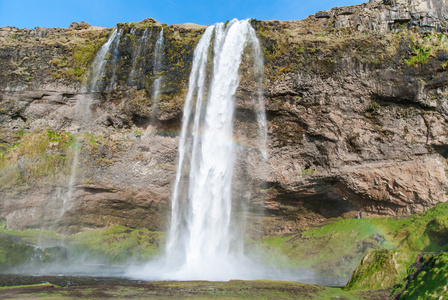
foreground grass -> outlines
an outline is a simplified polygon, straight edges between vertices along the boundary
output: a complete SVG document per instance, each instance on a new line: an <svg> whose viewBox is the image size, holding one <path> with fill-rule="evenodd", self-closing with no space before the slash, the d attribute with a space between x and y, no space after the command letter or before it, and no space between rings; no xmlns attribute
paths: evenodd
<svg viewBox="0 0 448 300"><path fill-rule="evenodd" d="M31 286L6 288L0 289L0 298L5 299L69 299L76 298L107 299L111 298L120 299L158 299L177 298L200 299L347 299L388 299L390 291L386 290L366 291L345 291L340 288L331 288L303 283L280 281L247 281L234 280L227 282L210 282L204 281L182 282L155 282L140 284L116 285L83 286L62 288L50 284Z"/></svg>

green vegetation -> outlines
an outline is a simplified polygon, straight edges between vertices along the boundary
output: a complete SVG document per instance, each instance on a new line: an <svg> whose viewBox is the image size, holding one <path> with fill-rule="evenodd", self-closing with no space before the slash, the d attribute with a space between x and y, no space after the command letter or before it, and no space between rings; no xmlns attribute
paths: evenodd
<svg viewBox="0 0 448 300"><path fill-rule="evenodd" d="M434 32L430 34L416 34L411 31L407 31L403 34L407 35L408 39L412 42L413 46L413 56L406 60L406 64L409 66L413 66L421 64L426 64L430 58L436 58L438 53L448 51L448 39L446 35Z"/></svg>
<svg viewBox="0 0 448 300"><path fill-rule="evenodd" d="M349 281L344 289L347 290L371 290L388 288L396 284L400 283L403 278L406 277L407 270L411 264L415 261L417 254L410 252L398 250L381 249L369 253L362 259L361 264L357 267Z"/></svg>
<svg viewBox="0 0 448 300"><path fill-rule="evenodd" d="M74 138L69 134L65 132L57 133L51 130L34 133L23 132L17 133L16 140L13 144L9 144L5 146L0 154L0 183L1 189L18 188L27 189L33 185L39 185L49 183L57 183L67 179L64 178L69 175L72 157L71 146Z"/></svg>
<svg viewBox="0 0 448 300"><path fill-rule="evenodd" d="M88 156L89 160L82 161L86 166L78 176L79 181L88 177L89 167L109 166L115 162L117 156L122 150L123 146L121 141L117 140L106 140L88 133L84 133L78 136L73 136L66 132L62 131L58 132L51 129L38 132L32 132L19 131L15 133L15 138L9 143L0 143L0 190L8 190L14 193L49 184L53 186L58 185L66 186L69 177L71 173L75 151L81 151L81 157Z"/></svg>
<svg viewBox="0 0 448 300"><path fill-rule="evenodd" d="M440 253L438 254L431 254L422 256L419 261L410 268L408 272L408 277L394 290L394 294L400 299L413 300L422 299L420 300L429 299L446 299L448 296L447 285L448 287L448 253Z"/></svg>
<svg viewBox="0 0 448 300"><path fill-rule="evenodd" d="M65 80L82 82L84 80L91 62L99 49L107 40L107 35L111 32L107 31L103 31L98 33L86 33L85 39L79 39L69 46L71 49L71 56L64 56L60 58L55 57L49 62L57 69L51 74L57 79L63 78Z"/></svg>
<svg viewBox="0 0 448 300"><path fill-rule="evenodd" d="M406 60L407 65L409 66L413 66L419 64L425 64L427 63L430 56L430 52L429 49L421 48L415 48L413 52L414 52L415 55L410 58Z"/></svg>
<svg viewBox="0 0 448 300"><path fill-rule="evenodd" d="M0 269L19 265L31 262L33 257L39 256L40 260L44 263L49 263L61 257L61 252L59 247L49 247L45 249L40 248L36 248L32 245L37 245L40 241L47 240L52 241L61 239L62 237L54 232L31 229L21 231L17 230L11 230L4 228L4 223L0 230Z"/></svg>
<svg viewBox="0 0 448 300"><path fill-rule="evenodd" d="M311 228L299 234L288 236L272 236L264 239L262 244L253 243L252 252L260 255L262 259L274 265L280 265L284 267L305 268L312 267L323 276L332 277L349 277L364 256L372 250L381 249L397 249L410 252L435 251L448 249L446 242L448 238L448 203L442 203L429 210L406 219L386 218L358 219L342 219L324 226Z"/></svg>
<svg viewBox="0 0 448 300"><path fill-rule="evenodd" d="M64 259L75 260L78 258L88 258L108 264L117 264L124 263L128 261L137 262L146 262L160 253L161 245L164 245L165 234L160 232L154 232L144 229L133 229L122 226L114 226L106 228L84 232L69 237L65 237L49 231L33 230L16 231L5 229L0 229L0 267L4 268L32 262L45 264ZM64 248L59 246L43 248L36 248L32 245L45 244L49 244L60 245L63 239L68 251ZM33 261L31 258L39 256L39 262Z"/></svg>
<svg viewBox="0 0 448 300"><path fill-rule="evenodd" d="M225 297L244 298L254 294L263 299L265 293L274 293L277 298L297 296L324 299L339 296L345 299L356 299L363 293L370 293L374 290L387 294L389 287L400 282L406 275L406 269L409 278L396 289L396 293L402 293L404 299L421 299L412 295L421 295L424 281L436 295L443 295L446 278L447 271L448 254L426 255L422 260L423 268L409 267L415 259L417 252L443 250L447 248L445 235L447 231L448 217L448 203L441 203L426 212L407 218L340 219L332 223L312 228L292 236L272 236L264 239L261 243L256 241L249 242L252 254L257 254L266 263L285 268L298 268L313 269L318 275L329 278L342 277L348 278L357 265L361 262L344 290L326 288L295 283L256 282L251 284L259 289L261 294L257 294L249 288L243 289L237 288L237 282L231 281L227 287L215 287L203 297ZM128 261L145 262L158 255L165 239L164 233L150 231L143 229L133 229L122 226L115 226L102 229L87 231L65 238L65 243L69 250L69 259L88 257L107 264L120 264ZM38 236L41 241L47 239L57 240L61 237L48 232L42 232L34 230L20 231L13 231L2 228L0 232L0 264L4 267L23 263L35 253L35 249L26 245L36 242ZM45 258L45 262L52 262L65 256L57 246L44 250L40 256ZM182 283L169 283L171 288L183 290ZM195 286L195 293L202 295L201 286ZM58 133L51 133L51 138L58 138Z"/></svg>
<svg viewBox="0 0 448 300"><path fill-rule="evenodd" d="M48 299L69 298L85 298L96 299L100 298L129 299L168 299L172 298L211 299L317 299L321 300L330 299L343 299L347 300L364 299L386 299L388 291L345 291L339 288L332 288L301 283L293 282L267 281L261 280L251 281L232 280L228 282L212 282L204 281L182 282L153 282L141 284L125 285L90 286L68 287L61 288L53 285L37 285L29 287L10 287L0 290L0 298L25 298L30 295L33 299L44 298Z"/></svg>
<svg viewBox="0 0 448 300"><path fill-rule="evenodd" d="M73 252L74 257L80 256L88 254L93 258L103 261L109 264L117 264L126 262L128 260L145 262L149 260L160 253L160 247L164 242L165 234L161 232L154 232L144 229L132 229L122 226L114 226L108 228L80 233L68 238L67 242Z"/></svg>
<svg viewBox="0 0 448 300"><path fill-rule="evenodd" d="M25 244L15 242L9 238L5 237L4 234L0 234L0 269L4 269L11 266L16 266L24 263L28 261L31 257L34 251L34 248Z"/></svg>
<svg viewBox="0 0 448 300"><path fill-rule="evenodd" d="M306 168L301 171L302 174L305 175L312 175L318 171L313 167L309 167L311 168Z"/></svg>

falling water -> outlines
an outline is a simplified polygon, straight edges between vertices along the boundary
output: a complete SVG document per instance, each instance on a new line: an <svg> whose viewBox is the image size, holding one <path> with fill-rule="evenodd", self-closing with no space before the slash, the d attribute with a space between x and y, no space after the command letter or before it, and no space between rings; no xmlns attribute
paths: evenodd
<svg viewBox="0 0 448 300"><path fill-rule="evenodd" d="M91 112L92 98L90 94L95 92L97 88L99 80L104 76L107 60L106 56L110 51L112 45L118 45L122 33L115 29L107 41L100 49L97 53L92 63L88 80L82 87L81 90L83 96L76 104L75 110L76 108L75 118L79 132L85 131L91 121ZM73 188L75 183L77 172L77 167L79 159L79 154L81 147L81 140L76 138L73 161L69 181L67 193L63 198L63 202L61 212L61 217L68 210L67 203L72 198L73 192Z"/></svg>
<svg viewBox="0 0 448 300"><path fill-rule="evenodd" d="M121 56L121 54L119 48L121 37L123 31L121 28L118 32L116 37L110 45L108 53L110 53L110 55L109 62L112 73L109 80L109 85L106 90L109 92L113 91L115 87L116 80L116 72ZM104 75L105 70L104 69L99 71L101 71L100 77ZM107 57L103 58L107 60ZM92 91L94 91L93 88Z"/></svg>
<svg viewBox="0 0 448 300"><path fill-rule="evenodd" d="M208 27L195 49L187 97L185 102L182 129L179 146L179 160L172 202L172 217L166 251L166 261L176 267L164 275L171 279L193 279L226 280L234 278L246 279L263 278L262 274L254 274L250 261L244 256L241 237L233 232L230 225L232 217L232 182L236 157L233 133L234 97L240 81L239 69L246 46L250 45L256 58L255 72L261 72L262 68L261 50L254 31L247 20L243 21L232 20L226 27L221 23ZM211 46L214 52L212 78L209 86L207 82L207 68L209 53ZM260 103L258 116L259 126L266 130L266 121ZM258 101L262 100L259 90Z"/></svg>
<svg viewBox="0 0 448 300"><path fill-rule="evenodd" d="M87 83L83 86L82 91L87 93L90 92L95 92L97 88L100 79L104 76L105 72L105 67L108 60L107 55L111 49L118 47L119 42L121 37L122 31L115 29L112 34L107 41L101 48L97 53L91 66L89 79ZM90 112L90 106L83 112Z"/></svg>
<svg viewBox="0 0 448 300"><path fill-rule="evenodd" d="M131 85L135 85L136 83L134 82L138 75L139 75L139 71L137 69L137 64L141 55L143 50L146 49L147 45L148 37L148 28L146 28L143 33L141 38L139 39L137 44L135 53L133 56L133 62L130 74L129 75L129 81L128 81ZM131 32L131 35L133 35L133 32Z"/></svg>
<svg viewBox="0 0 448 300"><path fill-rule="evenodd" d="M162 59L163 57L163 50L164 42L163 31L163 27L162 27L155 45L154 60L153 72L155 76L158 76L154 82L153 86L152 109L152 119L154 119L156 114L158 110L158 105L160 94L160 89L162 81L162 75L159 74L163 69Z"/></svg>

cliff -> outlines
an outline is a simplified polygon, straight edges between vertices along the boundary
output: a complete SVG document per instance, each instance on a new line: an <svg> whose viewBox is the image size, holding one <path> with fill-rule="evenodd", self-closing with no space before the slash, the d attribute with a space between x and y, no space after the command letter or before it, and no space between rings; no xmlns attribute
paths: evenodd
<svg viewBox="0 0 448 300"><path fill-rule="evenodd" d="M263 81L268 130L269 176L263 189L259 185L261 175L250 171L257 162L249 162L247 181L252 198L255 215L262 210L266 211L265 233L298 231L298 227L333 217L353 217L360 211L367 215L400 215L421 212L447 199L446 159L448 155L447 107L448 79L447 73L448 41L446 36L448 5L443 0L411 1L378 1L321 12L300 21L252 21L263 48L265 61ZM95 90L85 89L92 72L91 65L96 53L112 33L113 29L92 27L85 23L75 24L66 29L54 28L19 29L10 27L0 28L0 216L10 229L43 228L74 232L89 228L118 225L156 230L164 229L176 168L178 137L194 48L205 28L191 24L165 26L151 19L136 23L116 24L121 36L106 58L105 71ZM243 64L241 85L237 92L237 110L235 114L235 137L244 146L240 158L257 147L248 140L239 140L239 131L249 136L258 129L251 106L255 85L245 75L251 72ZM76 103L86 97L92 98L92 121L87 129L80 126ZM82 143L73 194L63 209L78 140ZM157 38L163 27L165 40L161 71L154 71L154 55ZM154 102L153 85L159 75L163 76L160 100Z"/></svg>

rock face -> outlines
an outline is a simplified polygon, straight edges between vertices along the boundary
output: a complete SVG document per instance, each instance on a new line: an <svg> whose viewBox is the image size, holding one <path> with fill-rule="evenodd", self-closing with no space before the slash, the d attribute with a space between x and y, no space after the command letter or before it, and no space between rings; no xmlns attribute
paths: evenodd
<svg viewBox="0 0 448 300"><path fill-rule="evenodd" d="M420 31L431 30L446 32L447 28L448 12L445 1L441 0L371 0L367 3L356 6L335 8L329 11L320 11L313 17L319 19L321 23L327 26L332 26L337 29L347 28L358 31L379 32L398 31L404 28L415 28Z"/></svg>
<svg viewBox="0 0 448 300"><path fill-rule="evenodd" d="M264 93L268 125L268 151L270 158L270 175L263 190L257 185L259 174L254 171L247 175L253 199L268 197L267 202L256 204L276 219L269 231L297 231L296 225L339 216L351 216L359 211L373 215L411 214L425 210L447 199L446 159L448 155L448 76L447 72L448 42L446 35L448 6L445 1L423 1L375 1L351 7L337 8L311 16L301 21L252 21L261 42L265 56ZM162 25L150 18L136 24L118 24L120 39L107 58L104 75L98 82L98 89L86 95L84 89L95 54L111 33L113 29L97 28L81 22L66 29L51 28L21 29L7 27L0 30L0 213L9 228L68 228L72 231L115 224L164 230L176 168L178 133L180 129L182 113L194 48L204 29L200 26L176 25L164 27L163 71L156 75L153 68L155 45ZM258 129L250 103L254 101L255 86L243 72L250 72L243 63L241 84L237 92L235 129L236 141L241 131L248 137ZM77 104L85 97L92 97L92 125L85 131L77 121ZM83 140L73 196L63 207L71 174L76 139ZM153 85L158 75L163 75L160 101L154 104ZM258 162L250 162L250 152L258 146L243 140L248 145L239 155L249 157L249 170Z"/></svg>

